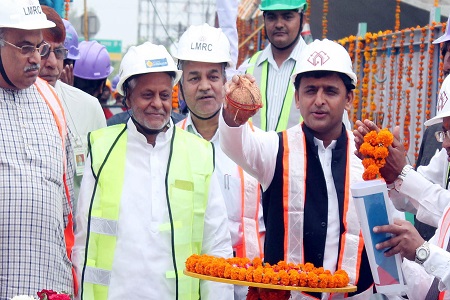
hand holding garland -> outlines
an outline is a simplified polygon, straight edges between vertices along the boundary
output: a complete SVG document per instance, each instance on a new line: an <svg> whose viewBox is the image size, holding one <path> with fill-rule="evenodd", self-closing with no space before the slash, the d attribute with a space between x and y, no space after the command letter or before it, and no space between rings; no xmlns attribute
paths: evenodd
<svg viewBox="0 0 450 300"><path fill-rule="evenodd" d="M396 126L393 131L394 141L393 139L392 145L388 147L389 154L385 159L385 165L379 170L382 176L388 184L394 182L400 174L404 166L407 165L405 148L400 138L400 127ZM359 151L360 147L364 141L364 136L371 131L376 131L377 133L381 130L375 123L367 119L363 121L357 120L355 124L357 129L353 131L355 139L355 143L356 149L355 153L359 158L363 159L364 155Z"/></svg>

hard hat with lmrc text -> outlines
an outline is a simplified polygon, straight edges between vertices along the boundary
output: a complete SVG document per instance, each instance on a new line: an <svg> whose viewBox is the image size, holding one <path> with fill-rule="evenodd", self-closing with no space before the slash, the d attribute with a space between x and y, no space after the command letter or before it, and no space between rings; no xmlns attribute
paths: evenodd
<svg viewBox="0 0 450 300"><path fill-rule="evenodd" d="M298 66L291 77L292 82L294 83L297 75L303 73L314 71L331 71L345 74L350 77L352 83L356 88L357 81L357 77L352 68L352 64L351 59L346 49L338 43L325 39L323 40L316 40L304 48L301 53L298 62Z"/></svg>
<svg viewBox="0 0 450 300"><path fill-rule="evenodd" d="M142 74L162 72L160 73L173 73L175 76L172 83L172 86L176 85L181 77L182 71L178 70L172 57L163 45L156 45L149 42L146 42L138 46L131 46L121 61L119 73L120 78L117 84L116 90L122 95L124 96L123 85L126 80L132 76Z"/></svg>
<svg viewBox="0 0 450 300"><path fill-rule="evenodd" d="M114 69L111 65L109 54L104 46L100 44L96 41L82 41L79 45L80 57L74 67L73 72L74 76L84 79L92 80L103 79L107 78L111 74Z"/></svg>
<svg viewBox="0 0 450 300"><path fill-rule="evenodd" d="M75 29L72 24L68 21L64 19L63 18L63 22L65 26L66 32L66 37L64 43L64 47L69 50L67 58L68 59L76 60L80 58L80 55L78 47L79 44L78 39L78 35Z"/></svg>
<svg viewBox="0 0 450 300"><path fill-rule="evenodd" d="M307 7L307 3L306 0L261 0L261 5L260 3L259 9L262 11L266 11L287 10L293 10L306 11Z"/></svg>
<svg viewBox="0 0 450 300"><path fill-rule="evenodd" d="M183 34L180 38L176 52L177 53L173 56L179 60L215 63L227 63L230 67L232 64L231 53L229 40L220 28L213 27L205 23L202 25L191 25Z"/></svg>
<svg viewBox="0 0 450 300"><path fill-rule="evenodd" d="M0 28L13 28L27 30L34 30L55 27L55 23L48 20L47 19L45 14L42 10L38 0L1 0L0 9Z"/></svg>

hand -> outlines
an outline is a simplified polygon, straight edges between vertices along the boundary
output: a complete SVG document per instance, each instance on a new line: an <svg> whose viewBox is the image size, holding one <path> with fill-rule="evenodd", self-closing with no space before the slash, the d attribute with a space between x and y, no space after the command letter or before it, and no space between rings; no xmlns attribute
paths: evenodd
<svg viewBox="0 0 450 300"><path fill-rule="evenodd" d="M239 75L234 75L231 81L227 82L224 87L226 96L223 107L223 115L224 119L228 126L232 127L236 127L240 126L248 121L253 115L257 113L258 109L252 110L243 110L236 107L229 103L227 98L230 95L232 86L240 86L241 82ZM240 75L249 80L253 84L255 84L255 77L249 74Z"/></svg>
<svg viewBox="0 0 450 300"><path fill-rule="evenodd" d="M403 168L407 164L406 157L406 152L400 138L400 130L399 126L395 126L393 133L394 139L392 145L388 147L389 154L386 158L386 163L384 167L379 170L381 174L387 183L395 181L400 174ZM357 120L355 124L358 127L353 132L355 139L355 145L357 149L355 153L360 159L364 158L358 150L361 145L364 141L364 135L373 130L379 133L380 129L376 124L371 121L366 119L364 122Z"/></svg>
<svg viewBox="0 0 450 300"><path fill-rule="evenodd" d="M425 241L420 235L418 231L415 228L410 222L405 220L395 219L393 224L390 225L376 226L373 228L373 232L378 233L390 233L395 235L387 241L376 244L376 249L389 249L384 252L385 256L389 257L398 253L400 253L401 256L413 261L415 260L415 252L418 247L422 245Z"/></svg>
<svg viewBox="0 0 450 300"><path fill-rule="evenodd" d="M59 79L63 82L69 85L73 86L74 84L73 65L74 64L69 64L65 66L61 73L61 75Z"/></svg>

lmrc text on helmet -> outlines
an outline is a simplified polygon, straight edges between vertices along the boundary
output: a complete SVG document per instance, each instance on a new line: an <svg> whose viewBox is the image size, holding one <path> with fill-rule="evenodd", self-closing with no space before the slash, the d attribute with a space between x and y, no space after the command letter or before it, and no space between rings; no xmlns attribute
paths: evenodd
<svg viewBox="0 0 450 300"><path fill-rule="evenodd" d="M195 43L191 43L191 49L194 50L210 51L214 50L212 48L212 44L210 44L197 42Z"/></svg>
<svg viewBox="0 0 450 300"><path fill-rule="evenodd" d="M42 11L40 6L29 6L27 7L23 7L24 14L27 15L42 14Z"/></svg>

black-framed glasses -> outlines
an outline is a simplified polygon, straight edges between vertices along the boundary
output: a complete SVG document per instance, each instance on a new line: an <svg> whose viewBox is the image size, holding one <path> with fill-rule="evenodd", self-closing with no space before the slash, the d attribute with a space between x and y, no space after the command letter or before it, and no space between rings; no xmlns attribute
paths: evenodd
<svg viewBox="0 0 450 300"><path fill-rule="evenodd" d="M62 48L58 48L51 50L50 50L44 55L40 55L43 57L41 58L47 59L52 51L55 55L56 59L61 60L63 60L67 58L69 49L64 48L60 47Z"/></svg>
<svg viewBox="0 0 450 300"><path fill-rule="evenodd" d="M443 142L445 139L446 138L450 139L450 130L446 131L439 131L435 132L435 136L437 141L439 142Z"/></svg>
<svg viewBox="0 0 450 300"><path fill-rule="evenodd" d="M21 52L22 55L29 57L31 57L34 53L36 51L41 55L39 56L43 56L47 55L50 49L50 45L44 42L36 46L30 45L25 45L20 47L13 44L3 39L0 40L4 42L4 43L17 49Z"/></svg>

